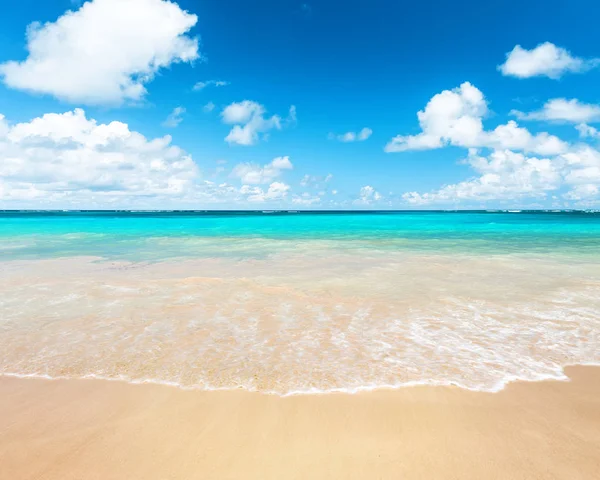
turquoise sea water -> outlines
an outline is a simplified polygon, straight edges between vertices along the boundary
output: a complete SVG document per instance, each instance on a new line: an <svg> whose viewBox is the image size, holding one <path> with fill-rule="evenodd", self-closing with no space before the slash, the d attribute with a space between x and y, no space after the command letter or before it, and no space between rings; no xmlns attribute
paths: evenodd
<svg viewBox="0 0 600 480"><path fill-rule="evenodd" d="M574 364L600 364L600 213L565 212L0 212L0 374L54 378L97 378L135 382L152 382L199 389L239 388L275 394L345 392L422 384L455 385L474 390L497 391L513 380L565 379L563 367Z"/></svg>
<svg viewBox="0 0 600 480"><path fill-rule="evenodd" d="M337 248L370 248L375 246L379 249L495 254L527 252L549 254L590 255L600 254L600 213L570 212L299 212L73 212L0 212L0 253L4 259L25 259L83 255L134 261L154 261L179 257L260 256L278 248L291 248L294 242L335 242Z"/></svg>

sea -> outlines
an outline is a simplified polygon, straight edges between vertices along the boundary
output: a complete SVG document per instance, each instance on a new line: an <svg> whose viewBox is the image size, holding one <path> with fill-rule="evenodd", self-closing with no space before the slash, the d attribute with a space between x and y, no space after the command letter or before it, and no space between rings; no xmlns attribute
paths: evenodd
<svg viewBox="0 0 600 480"><path fill-rule="evenodd" d="M278 395L344 393L419 385L448 385L476 391L497 392L513 381L565 380L564 366L600 364L600 213L592 211L381 211L342 212L263 211L0 211L0 375L51 378L95 378L140 383L154 383L201 390L240 389Z"/></svg>

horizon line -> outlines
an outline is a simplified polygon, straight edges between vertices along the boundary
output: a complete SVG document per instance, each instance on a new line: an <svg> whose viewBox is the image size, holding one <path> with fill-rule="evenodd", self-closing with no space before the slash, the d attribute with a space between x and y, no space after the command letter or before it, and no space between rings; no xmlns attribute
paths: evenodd
<svg viewBox="0 0 600 480"><path fill-rule="evenodd" d="M265 214L280 213L418 213L437 212L452 213L457 212L470 213L575 213L579 212L584 213L600 213L600 209L521 209L517 208L495 209L491 208L487 209L371 209L317 209L313 210L301 209L32 209L0 209L0 213L120 213L261 213Z"/></svg>

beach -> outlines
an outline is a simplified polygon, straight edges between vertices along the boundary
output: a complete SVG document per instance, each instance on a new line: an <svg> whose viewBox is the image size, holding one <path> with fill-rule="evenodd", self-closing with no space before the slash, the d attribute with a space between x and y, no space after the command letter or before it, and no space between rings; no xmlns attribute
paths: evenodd
<svg viewBox="0 0 600 480"><path fill-rule="evenodd" d="M299 478L414 479L594 479L600 469L600 215L583 213L459 213L433 212L264 214L260 212L188 213L82 212L2 214L0 268L0 479L280 479Z"/></svg>
<svg viewBox="0 0 600 480"><path fill-rule="evenodd" d="M600 480L600 55L599 2L502 2L379 2L203 0L30 0L4 3L0 25L0 480Z"/></svg>
<svg viewBox="0 0 600 480"><path fill-rule="evenodd" d="M0 378L0 478L13 480L46 479L129 479L321 479L400 479L596 479L600 468L600 371L597 367L566 368L571 381L517 382L497 393L471 392L452 387L413 387L356 394L305 395L285 397L240 391L186 391L173 387L93 380L53 380Z"/></svg>

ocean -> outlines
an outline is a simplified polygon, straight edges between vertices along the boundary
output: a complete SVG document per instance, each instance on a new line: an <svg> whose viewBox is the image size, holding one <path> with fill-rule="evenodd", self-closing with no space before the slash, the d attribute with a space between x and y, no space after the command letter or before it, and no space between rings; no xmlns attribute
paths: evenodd
<svg viewBox="0 0 600 480"><path fill-rule="evenodd" d="M0 374L54 378L99 378L132 382L151 382L198 389L243 389L281 395L357 391L418 385L452 385L472 390L496 392L514 380L566 379L563 366L578 364L600 364L600 212L471 211L443 212L28 212L0 211Z"/></svg>

